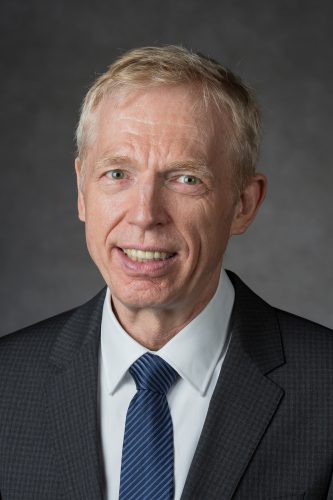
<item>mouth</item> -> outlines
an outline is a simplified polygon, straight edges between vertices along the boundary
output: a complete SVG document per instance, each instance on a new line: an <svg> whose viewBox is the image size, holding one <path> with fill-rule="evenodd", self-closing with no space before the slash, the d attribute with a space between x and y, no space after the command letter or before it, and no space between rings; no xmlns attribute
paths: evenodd
<svg viewBox="0 0 333 500"><path fill-rule="evenodd" d="M120 248L122 251L130 260L140 262L164 261L169 259L175 256L177 254L169 252L150 250L140 250L132 248Z"/></svg>

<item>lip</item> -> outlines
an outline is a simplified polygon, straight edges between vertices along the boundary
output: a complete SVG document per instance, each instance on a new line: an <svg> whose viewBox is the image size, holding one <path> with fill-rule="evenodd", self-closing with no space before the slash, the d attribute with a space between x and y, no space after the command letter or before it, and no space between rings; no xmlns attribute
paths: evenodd
<svg viewBox="0 0 333 500"><path fill-rule="evenodd" d="M113 250L121 267L128 275L140 277L158 277L167 274L175 263L178 258L178 254L177 253L169 258L164 260L151 260L146 262L132 261L123 251L120 247L115 247ZM122 248L134 248L138 250L166 252L168 251L164 249L158 249L154 247L147 248L141 247L129 247L125 246Z"/></svg>

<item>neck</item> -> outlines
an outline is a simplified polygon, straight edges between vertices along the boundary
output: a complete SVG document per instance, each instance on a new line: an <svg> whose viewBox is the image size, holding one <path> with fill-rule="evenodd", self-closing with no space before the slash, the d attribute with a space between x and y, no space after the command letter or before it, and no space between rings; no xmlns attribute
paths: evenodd
<svg viewBox="0 0 333 500"><path fill-rule="evenodd" d="M114 297L112 298L113 310L119 322L129 335L140 344L150 350L155 351L160 349L197 316L205 307L214 295L215 291L200 302L187 307L180 308L152 309L154 308L138 309L128 308Z"/></svg>

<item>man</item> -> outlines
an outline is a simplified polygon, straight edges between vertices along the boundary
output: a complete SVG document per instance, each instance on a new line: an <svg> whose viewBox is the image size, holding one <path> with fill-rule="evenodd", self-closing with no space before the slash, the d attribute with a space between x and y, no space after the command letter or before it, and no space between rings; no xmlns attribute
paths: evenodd
<svg viewBox="0 0 333 500"><path fill-rule="evenodd" d="M97 80L85 98L77 133L78 155L76 162L79 218L85 223L88 250L108 286L87 304L1 339L1 440L0 489L3 500L54 499L147 499L218 500L314 499L333 498L332 474L333 466L333 336L330 330L271 307L256 296L233 274L222 270L223 256L230 236L243 233L252 222L265 195L266 177L255 172L259 143L259 112L252 93L239 79L216 62L178 47L145 48L126 53Z"/></svg>

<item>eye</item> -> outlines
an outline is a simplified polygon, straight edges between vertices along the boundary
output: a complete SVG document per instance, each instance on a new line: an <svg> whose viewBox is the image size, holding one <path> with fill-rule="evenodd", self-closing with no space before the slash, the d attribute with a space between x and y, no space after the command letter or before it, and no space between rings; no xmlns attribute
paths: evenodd
<svg viewBox="0 0 333 500"><path fill-rule="evenodd" d="M194 176L190 175L183 175L179 177L179 182L184 184L191 185L196 185L201 184L201 180L198 178Z"/></svg>
<svg viewBox="0 0 333 500"><path fill-rule="evenodd" d="M181 194L188 195L199 196L204 194L207 190L207 183L203 177L202 181L199 177L191 174L182 174L178 172L172 172L168 180L167 187L172 190Z"/></svg>
<svg viewBox="0 0 333 500"><path fill-rule="evenodd" d="M125 178L125 173L123 170L119 169L115 169L113 170L109 170L105 175L109 178L113 179L114 180L121 180Z"/></svg>

